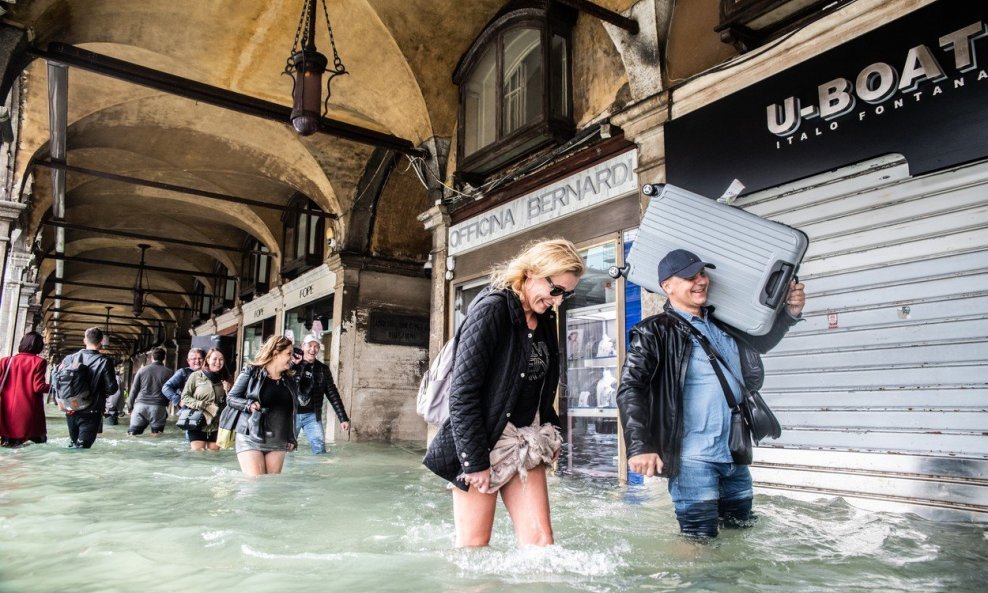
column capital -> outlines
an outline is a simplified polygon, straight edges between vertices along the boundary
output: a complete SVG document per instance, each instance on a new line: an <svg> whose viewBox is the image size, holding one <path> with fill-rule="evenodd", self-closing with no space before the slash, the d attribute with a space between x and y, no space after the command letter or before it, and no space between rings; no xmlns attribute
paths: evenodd
<svg viewBox="0 0 988 593"><path fill-rule="evenodd" d="M669 120L669 92L661 92L634 103L619 113L610 118L611 122L623 129L626 138L635 141L639 136L663 125Z"/></svg>
<svg viewBox="0 0 988 593"><path fill-rule="evenodd" d="M434 231L442 227L449 227L451 222L449 213L447 207L442 204L436 204L433 207L417 216L418 220L423 223L425 230L430 231Z"/></svg>
<svg viewBox="0 0 988 593"><path fill-rule="evenodd" d="M22 203L5 200L0 200L0 223L6 222L8 223L18 218L28 205Z"/></svg>

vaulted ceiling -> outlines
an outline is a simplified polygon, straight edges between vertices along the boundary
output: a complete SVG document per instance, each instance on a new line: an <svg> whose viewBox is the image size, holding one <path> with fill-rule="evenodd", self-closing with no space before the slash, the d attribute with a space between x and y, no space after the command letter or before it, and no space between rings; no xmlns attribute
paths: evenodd
<svg viewBox="0 0 988 593"><path fill-rule="evenodd" d="M71 166L285 206L299 191L339 219L331 224L336 237L346 240L352 205L361 196L357 186L381 160L381 148L324 134L301 138L285 123L263 119L69 66L67 92L66 163ZM290 106L291 80L282 74L296 31L303 0L21 0L6 17L29 30L30 46L44 50L50 42L65 44L286 107ZM337 48L349 74L334 80L327 118L405 139L417 147L433 138L448 139L455 133L457 90L449 79L458 59L487 22L503 5L502 0L329 0L328 6ZM69 170L66 174L66 223L145 236L180 238L205 244L193 246L67 228L65 256L134 264L139 258L138 242L148 243L147 263L151 266L199 272L198 280L209 286L216 261L235 274L240 266L240 254L222 247L239 247L250 236L278 255L283 227L279 210L219 201ZM29 237L42 230L42 246L52 246L52 169L37 164L50 158L49 86L46 60L36 58L22 74L21 126L14 172L18 185L31 191ZM427 191L399 161L389 183L402 191L387 191L389 203L376 223L390 235L367 242L367 254L402 259L423 259L430 243L414 215L430 206ZM151 288L160 289L149 301L150 306L131 333L162 318L188 327L191 285L193 276L152 271ZM134 285L134 269L66 260L63 278L84 284L127 287ZM107 311L98 301L129 301L128 292L65 284L63 308L97 315ZM55 263L50 257L43 261L38 279L50 300ZM331 56L328 35L322 22L317 28L317 48ZM114 306L113 313L129 315L128 307Z"/></svg>

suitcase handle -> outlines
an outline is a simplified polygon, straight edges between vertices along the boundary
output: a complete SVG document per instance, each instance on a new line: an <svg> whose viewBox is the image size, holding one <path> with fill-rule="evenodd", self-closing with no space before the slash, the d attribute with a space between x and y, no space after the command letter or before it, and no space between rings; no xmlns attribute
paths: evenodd
<svg viewBox="0 0 988 593"><path fill-rule="evenodd" d="M777 309L786 294L788 289L789 281L793 278L795 271L795 266L779 259L773 266L760 299L762 304L773 310Z"/></svg>

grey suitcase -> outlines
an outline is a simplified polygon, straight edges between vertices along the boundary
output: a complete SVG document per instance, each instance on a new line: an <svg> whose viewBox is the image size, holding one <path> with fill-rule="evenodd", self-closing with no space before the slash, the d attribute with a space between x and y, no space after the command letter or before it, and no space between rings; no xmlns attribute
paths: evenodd
<svg viewBox="0 0 988 593"><path fill-rule="evenodd" d="M718 266L707 271L711 280L707 303L714 305L719 319L751 335L764 335L770 330L784 302L790 279L794 278L808 246L808 238L802 231L668 184L650 184L643 187L644 194L652 196L628 256L625 268L616 272L651 292L662 293L657 276L658 262L671 250L679 248L690 250L703 260Z"/></svg>

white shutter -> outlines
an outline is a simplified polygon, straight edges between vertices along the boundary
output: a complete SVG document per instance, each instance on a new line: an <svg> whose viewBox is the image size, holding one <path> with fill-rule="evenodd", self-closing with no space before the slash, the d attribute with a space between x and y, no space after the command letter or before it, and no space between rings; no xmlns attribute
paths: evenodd
<svg viewBox="0 0 988 593"><path fill-rule="evenodd" d="M765 359L767 374L763 395L779 416L785 430L779 441L767 441L757 450L753 476L761 490L807 495L838 495L858 505L885 510L908 510L928 517L988 521L988 200L988 163L984 162L912 179L903 157L889 156L740 199L736 204L762 216L800 228L810 236L810 247L798 276L807 286L808 300L803 321Z"/></svg>

